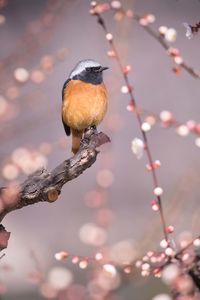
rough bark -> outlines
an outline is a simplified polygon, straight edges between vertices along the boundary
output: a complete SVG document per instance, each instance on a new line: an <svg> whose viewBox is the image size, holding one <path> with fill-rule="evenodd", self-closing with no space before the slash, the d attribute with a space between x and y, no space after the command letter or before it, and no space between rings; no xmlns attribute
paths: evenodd
<svg viewBox="0 0 200 300"><path fill-rule="evenodd" d="M3 218L10 212L24 207L30 205L40 202L48 202L50 203L56 201L60 194L62 189L63 185L79 176L80 175L95 162L98 154L99 153L96 148L110 141L110 139L103 133L97 133L94 128L90 128L85 134L81 142L81 146L77 154L68 159L64 161L54 169L50 172L43 168L30 175L25 181L16 188L16 193L14 201L6 201L7 192L7 188L2 188L0 192L1 196L1 201L3 201L2 209L0 213L0 222L2 222ZM0 224L0 250L6 248L10 233L6 231L4 227Z"/></svg>

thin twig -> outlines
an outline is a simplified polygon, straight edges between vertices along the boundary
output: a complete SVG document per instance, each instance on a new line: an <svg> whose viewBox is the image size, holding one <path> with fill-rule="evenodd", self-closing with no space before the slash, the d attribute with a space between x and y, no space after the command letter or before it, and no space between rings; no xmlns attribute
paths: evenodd
<svg viewBox="0 0 200 300"><path fill-rule="evenodd" d="M199 236L194 239L184 247L176 253L175 258L180 258L178 257L193 245L195 240L200 239L200 236Z"/></svg>
<svg viewBox="0 0 200 300"><path fill-rule="evenodd" d="M149 25L142 26L140 23L141 18L142 18L141 16L137 14L133 14L133 19L136 20L139 25L152 37L167 51L171 48L162 35L158 33ZM190 67L187 63L184 62L179 65L193 77L197 79L200 79L200 72L196 71L194 68Z"/></svg>
<svg viewBox="0 0 200 300"><path fill-rule="evenodd" d="M171 47L170 46L164 38L164 36L155 30L148 24L142 25L140 22L140 21L143 17L138 14L134 12L132 14L133 21L134 20L155 40L167 51L169 51ZM178 65L181 67L192 76L192 77L196 79L200 79L200 72L196 70L184 62L183 62ZM116 12L117 11L123 13L121 14L126 15L126 10L122 7L113 10ZM199 24L199 22L197 25L198 28ZM112 8L112 7L113 6L109 7Z"/></svg>
<svg viewBox="0 0 200 300"><path fill-rule="evenodd" d="M134 97L129 78L126 72L124 72L124 68L122 63L117 49L114 43L113 38L109 38L108 41L110 45L110 47L114 53L114 57L116 60L122 74L127 87L130 98L130 102L134 108L134 111L142 134L144 145L145 143L145 148L150 166L152 166L154 162L153 161L148 141L146 133L142 128L142 120L139 112L137 109L137 105ZM168 244L170 243L166 229L166 223L165 219L162 205L161 196L156 196L159 207L160 216L161 220L164 237ZM98 23L100 24L107 36L109 33L107 27L103 18L99 12L95 11L95 7L94 6L94 11L93 13L97 18ZM154 168L152 167L152 173L153 183L154 189L158 187L158 182L156 173Z"/></svg>

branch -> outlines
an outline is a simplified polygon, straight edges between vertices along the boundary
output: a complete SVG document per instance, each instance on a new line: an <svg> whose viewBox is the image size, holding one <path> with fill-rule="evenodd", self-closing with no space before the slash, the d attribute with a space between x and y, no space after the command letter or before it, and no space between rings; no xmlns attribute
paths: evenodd
<svg viewBox="0 0 200 300"><path fill-rule="evenodd" d="M97 156L99 152L95 149L98 147L110 141L110 139L103 132L97 133L93 128L89 128L81 141L80 149L76 155L64 161L53 170L50 172L43 168L30 175L21 185L15 188L14 198L13 195L13 188L3 188L0 189L0 198L2 209L0 213L0 223L9 212L40 202L53 202L57 200L61 192L63 185L79 176L96 161ZM6 248L5 239L2 243L4 243L3 247L1 248L1 234L9 239L9 234L1 224L0 227L0 244L0 250Z"/></svg>
<svg viewBox="0 0 200 300"><path fill-rule="evenodd" d="M169 51L169 53L174 59L174 56L170 54L170 47L168 43L164 40L164 36L163 36L156 31L151 27L148 25L143 26L141 25L142 28L151 36L167 51ZM180 68L181 67L187 72L194 78L198 79L200 78L200 74L199 71L196 70L187 64L188 63L183 62L180 64ZM142 17L136 14L132 17L138 22L139 25Z"/></svg>
<svg viewBox="0 0 200 300"><path fill-rule="evenodd" d="M94 16L96 16L98 24L101 26L106 35L106 38L110 46L112 53L114 53L113 57L116 61L118 65L124 79L125 85L126 93L128 93L130 98L129 107L130 107L129 111L135 113L145 147L147 157L149 164L152 177L153 181L153 192L156 197L156 204L158 208L161 220L162 227L164 238L169 247L170 241L168 237L167 227L166 224L163 208L161 194L162 196L163 191L161 187L159 187L158 182L157 175L155 169L155 160L154 162L149 145L147 134L145 128L143 128L143 123L141 115L138 109L138 106L134 97L133 91L133 87L131 86L129 77L127 69L123 65L117 48L116 48L113 36L108 30L106 23L102 15L98 10L98 6L96 2L95 2L91 4L93 9L89 12Z"/></svg>
<svg viewBox="0 0 200 300"><path fill-rule="evenodd" d="M175 48L170 47L165 38L164 34L160 33L155 30L149 25L150 23L148 20L148 15L144 16L141 16L131 10L131 9L127 10L122 6L122 2L120 5L115 4L103 3L97 3L96 1L92 1L91 4L92 8L89 12L93 15L99 16L98 22L103 28L106 33L107 29L105 23L103 19L100 15L105 11L112 9L117 16L118 13L123 16L127 16L131 18L137 22L145 31L165 49L167 54L172 58L176 66L173 70L177 74L181 67L193 77L193 78L200 79L200 71L196 70L190 66L185 62L184 62L179 50ZM187 29L187 36L192 37L190 36L196 34L200 29L200 22L197 22L194 26L184 23ZM116 0L112 2L117 2ZM103 21L103 23L100 22ZM145 22L140 22L143 21Z"/></svg>

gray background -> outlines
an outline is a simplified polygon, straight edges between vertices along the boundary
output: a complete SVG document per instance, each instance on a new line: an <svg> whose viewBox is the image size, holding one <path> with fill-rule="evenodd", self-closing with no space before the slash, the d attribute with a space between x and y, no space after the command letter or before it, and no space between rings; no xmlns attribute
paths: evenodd
<svg viewBox="0 0 200 300"><path fill-rule="evenodd" d="M38 204L9 214L2 224L12 233L3 263L7 263L13 267L13 272L1 272L0 278L6 283L8 291L2 299L41 299L37 287L27 282L26 277L28 272L34 270L34 263L30 255L30 249L34 250L44 269L48 271L52 266L59 265L53 258L54 252L65 249L75 254L84 255L94 253L94 249L83 244L79 239L78 231L82 225L95 220L93 211L84 204L84 197L86 192L96 187L96 173L104 165L107 152L112 158L110 165L115 181L109 190L108 204L112 209L115 217L108 230L107 246L121 240L132 239L138 243L141 255L150 248L156 249L162 236L158 215L152 212L150 205L153 196L151 175L145 171L146 157L138 162L131 151L131 142L134 137L141 137L135 117L125 109L129 98L119 92L124 82L114 60L108 58L106 54L108 47L104 34L94 18L88 14L89 1L60 1L62 8L50 31L50 35L42 45L30 50L27 32L29 23L44 14L51 1L39 0L32 1L14 0L8 2L8 6L1 11L6 17L6 23L0 28L1 44L0 56L2 61L7 63L6 70L1 72L1 93L4 94L6 87L13 82L13 71L15 67L23 66L30 70L37 65L42 55L55 53L60 47L68 48L66 59L56 65L43 83L38 86L30 83L20 86L21 97L14 101L21 108L18 116L8 122L2 122L0 154L2 164L15 148L23 145L35 148L42 142L52 143L64 136L60 115L61 93L62 86L70 71L80 59L93 58L110 68L104 76L109 95L109 110L105 120L99 128L110 135L111 145L102 147L98 162L78 178L65 186L59 200L53 204ZM135 88L135 95L139 105L156 113L164 109L171 110L178 120L182 122L193 119L198 121L200 108L199 95L199 80L195 80L184 71L177 77L171 70L173 63L158 43L150 37L146 33L139 25L131 20L114 21L111 12L107 12L104 16L107 24L114 36L124 64L129 64L133 67L130 76ZM154 159L161 159L162 167L158 172L159 183L164 189L163 203L166 214L167 223L175 225L176 229L174 236L175 240L179 233L191 229L194 235L199 233L198 211L200 171L199 167L200 149L195 146L193 137L181 138L171 129L163 129L156 125L148 135ZM192 24L199 20L200 4L198 0L136 0L134 1L121 1L125 6L132 8L140 14L153 13L156 17L154 28L164 25L176 28L178 35L177 41L171 45L179 48L186 62L200 70L199 51L200 47L199 36L189 41L186 37L182 23L186 21ZM126 299L148 299L165 289L158 280L135 279L123 284L116 293ZM68 141L66 149L57 149L48 157L48 169L52 168L70 155L70 141ZM75 281L84 284L87 278L87 271L81 271L67 262L67 267L73 270ZM108 125L109 119L113 114L117 114L123 124L119 129L111 130ZM145 241L144 246L141 246L141 241Z"/></svg>

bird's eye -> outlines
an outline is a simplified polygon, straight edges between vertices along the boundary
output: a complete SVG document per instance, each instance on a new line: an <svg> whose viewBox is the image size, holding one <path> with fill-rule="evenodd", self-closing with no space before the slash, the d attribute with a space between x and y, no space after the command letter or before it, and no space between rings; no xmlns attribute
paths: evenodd
<svg viewBox="0 0 200 300"><path fill-rule="evenodd" d="M86 67L86 71L95 72L99 71L101 67L102 66L97 66L95 67Z"/></svg>
<svg viewBox="0 0 200 300"><path fill-rule="evenodd" d="M92 71L92 68L90 67L86 67L86 71Z"/></svg>
<svg viewBox="0 0 200 300"><path fill-rule="evenodd" d="M96 66L98 67L93 67L93 70L94 72L98 72L101 68L101 66Z"/></svg>

